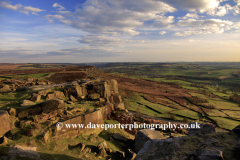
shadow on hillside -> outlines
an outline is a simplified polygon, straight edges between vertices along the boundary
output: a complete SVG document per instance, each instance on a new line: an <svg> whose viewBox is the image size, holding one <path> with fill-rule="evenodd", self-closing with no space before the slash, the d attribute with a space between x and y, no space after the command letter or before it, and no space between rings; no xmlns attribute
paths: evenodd
<svg viewBox="0 0 240 160"><path fill-rule="evenodd" d="M42 159L47 160L82 160L82 158L77 158L66 155L58 154L53 154L39 153Z"/></svg>

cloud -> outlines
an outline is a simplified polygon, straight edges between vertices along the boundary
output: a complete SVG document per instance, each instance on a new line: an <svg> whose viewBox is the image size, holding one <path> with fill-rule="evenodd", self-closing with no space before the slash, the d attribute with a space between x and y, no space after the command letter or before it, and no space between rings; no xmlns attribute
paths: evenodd
<svg viewBox="0 0 240 160"><path fill-rule="evenodd" d="M72 21L65 18L64 16L60 15L45 15L47 16L43 16L47 19L48 19L48 22L51 23L55 20L53 19L56 19L65 24L71 25L72 23Z"/></svg>
<svg viewBox="0 0 240 160"><path fill-rule="evenodd" d="M64 9L66 8L61 5L57 3L55 3L54 2L53 7L56 7L54 8L58 7L58 10L66 10Z"/></svg>
<svg viewBox="0 0 240 160"><path fill-rule="evenodd" d="M219 34L223 33L225 30L229 30L234 23L232 21L228 21L217 19L196 20L193 19L190 19L186 20L179 20L177 23L177 25L183 27L187 27L188 30L187 31L179 32L175 32L174 35L177 36L186 36L196 34L194 35L205 34L213 34L211 33Z"/></svg>
<svg viewBox="0 0 240 160"><path fill-rule="evenodd" d="M125 40L114 37L111 37L103 35L83 35L85 36L81 36L83 37L77 41L84 44L87 44L93 46L114 46L123 47L123 44L127 42L131 42L129 40Z"/></svg>
<svg viewBox="0 0 240 160"><path fill-rule="evenodd" d="M221 6L221 2L228 1L230 0L159 0L173 6L190 11L196 12L197 11L201 13L206 13L213 16L223 16L231 12L234 14L239 14L240 12L240 7L239 9L240 4L240 0L233 0L238 4L232 7L231 5L227 4ZM189 17L184 17L187 18ZM191 14L190 12L189 14Z"/></svg>
<svg viewBox="0 0 240 160"><path fill-rule="evenodd" d="M208 11L207 14L214 16L224 16L229 13L231 12L235 15L239 14L240 13L240 9L238 5L236 5L232 7L231 5L227 4L223 5L225 6L219 6L213 10Z"/></svg>
<svg viewBox="0 0 240 160"><path fill-rule="evenodd" d="M236 2L234 3L238 3L236 4L240 6L240 0L234 0Z"/></svg>
<svg viewBox="0 0 240 160"><path fill-rule="evenodd" d="M139 35L139 31L136 30L140 27L144 27L146 25L152 25L155 27L159 27L168 26L175 21L173 16L163 16L168 12L175 12L176 10L175 8L163 2L152 0L130 0L121 0L109 1L106 4L104 1L88 0L80 6L82 7L77 8L75 12L70 15L66 15L65 19L60 18L56 18L48 16L49 21L52 22L54 18L62 22L71 26L93 34L104 34L119 35L123 34L130 35ZM151 24L144 23L151 20Z"/></svg>
<svg viewBox="0 0 240 160"><path fill-rule="evenodd" d="M20 4L13 5L9 4L8 3L4 1L0 1L0 6L5 7L3 8L11 9L16 11L18 8L22 7L22 5Z"/></svg>
<svg viewBox="0 0 240 160"><path fill-rule="evenodd" d="M12 5L4 1L0 1L0 6L4 7L5 8L11 9L25 14L29 14L30 11L31 13L37 15L37 12L40 12L45 11L45 10L37 8L36 8L29 6L24 7L20 4Z"/></svg>
<svg viewBox="0 0 240 160"><path fill-rule="evenodd" d="M163 35L167 33L166 31L162 31L158 33L161 35Z"/></svg>
<svg viewBox="0 0 240 160"><path fill-rule="evenodd" d="M202 12L202 13L207 11L210 10L214 9L219 6L220 2L219 0L159 0L166 3L172 6L179 7L177 8L185 9L191 11L198 11Z"/></svg>
<svg viewBox="0 0 240 160"><path fill-rule="evenodd" d="M197 13L187 13L184 17L180 17L177 19L199 19L199 17Z"/></svg>
<svg viewBox="0 0 240 160"><path fill-rule="evenodd" d="M37 12L40 12L45 11L45 10L37 8L32 7L30 6L26 6L28 7L24 7L18 11L26 14L29 14L30 11L31 13L37 15Z"/></svg>

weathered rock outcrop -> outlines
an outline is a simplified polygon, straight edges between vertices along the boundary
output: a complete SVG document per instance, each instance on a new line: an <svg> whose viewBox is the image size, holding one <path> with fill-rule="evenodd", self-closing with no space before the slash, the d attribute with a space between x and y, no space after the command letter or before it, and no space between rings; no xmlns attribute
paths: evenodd
<svg viewBox="0 0 240 160"><path fill-rule="evenodd" d="M71 95L73 95L75 97L79 97L84 98L87 94L87 90L85 86L86 85L81 85L81 86L78 84L73 84L72 86L65 88L63 92L64 92L65 96L67 97Z"/></svg>
<svg viewBox="0 0 240 160"><path fill-rule="evenodd" d="M121 111L125 110L125 107L123 102L119 102L121 103L117 103L114 105L114 109L117 111Z"/></svg>
<svg viewBox="0 0 240 160"><path fill-rule="evenodd" d="M116 120L122 124L134 124L133 115L131 113L124 111L118 111L114 114L113 119ZM134 128L129 128L129 126L126 128L123 129L129 133L133 134L134 136L137 132L138 131Z"/></svg>
<svg viewBox="0 0 240 160"><path fill-rule="evenodd" d="M39 102L41 98L41 95L40 95L33 93L33 94L30 99L30 100L35 102Z"/></svg>
<svg viewBox="0 0 240 160"><path fill-rule="evenodd" d="M69 99L73 102L77 102L77 100L74 96L70 95Z"/></svg>
<svg viewBox="0 0 240 160"><path fill-rule="evenodd" d="M177 156L177 151L179 151L181 147L180 144L179 139L183 139L181 138L174 138L176 139L169 138L171 139L155 140L151 140L147 141L138 153L135 159L138 160L149 160L147 159L156 160L161 160L172 159L172 158Z"/></svg>
<svg viewBox="0 0 240 160"><path fill-rule="evenodd" d="M47 89L47 90L38 91L38 95L41 95L46 96L47 94L48 93L53 91L51 89Z"/></svg>
<svg viewBox="0 0 240 160"><path fill-rule="evenodd" d="M195 154L196 159L199 160L223 160L223 158L222 151L215 150L209 149L204 149L197 151Z"/></svg>
<svg viewBox="0 0 240 160"><path fill-rule="evenodd" d="M46 99L53 99L57 98L58 99L62 99L64 96L63 92L59 91L55 91L52 93L47 95Z"/></svg>
<svg viewBox="0 0 240 160"><path fill-rule="evenodd" d="M146 141L147 142L148 140L155 139L165 139L164 135L158 131L153 130L149 129L144 129L139 131L138 131L135 137L134 143L135 151L138 152L139 152L144 145Z"/></svg>
<svg viewBox="0 0 240 160"><path fill-rule="evenodd" d="M39 153L35 150L38 148L34 147L24 147L19 145L15 145L11 147L8 153L10 155L5 157L8 157L6 158L13 159L17 159L14 157L30 158L30 159L41 160Z"/></svg>
<svg viewBox="0 0 240 160"><path fill-rule="evenodd" d="M7 132L11 129L10 121L9 116L7 111L1 110L0 111L0 123L1 121L0 130L0 137L1 137Z"/></svg>
<svg viewBox="0 0 240 160"><path fill-rule="evenodd" d="M36 105L30 107L26 109L19 112L18 115L19 118L22 118L33 115L38 115L42 113L48 113L56 110L61 109L65 107L65 103L61 100L55 99L51 99L53 100L49 100Z"/></svg>
<svg viewBox="0 0 240 160"><path fill-rule="evenodd" d="M4 85L0 90L6 91L11 90L9 85Z"/></svg>
<svg viewBox="0 0 240 160"><path fill-rule="evenodd" d="M21 106L30 106L35 105L35 103L29 100L23 100L23 104L22 102Z"/></svg>
<svg viewBox="0 0 240 160"><path fill-rule="evenodd" d="M233 129L232 128L232 132L237 134L240 135L240 125L239 125Z"/></svg>
<svg viewBox="0 0 240 160"><path fill-rule="evenodd" d="M192 127L188 129L188 135L192 135L203 134L203 135L208 134L215 132L215 129L212 125L208 124L200 124L200 128L196 128L196 122L193 122L188 124L190 125L188 126Z"/></svg>
<svg viewBox="0 0 240 160"><path fill-rule="evenodd" d="M90 135L93 134L98 135L104 128L102 124L104 124L101 110L96 110L92 112L87 114L81 115L77 117L70 119L60 123L56 126L56 134L60 134L65 137L72 136L76 136L80 134L81 133L86 135ZM67 127L66 124L82 124L85 126L83 127L79 126L79 125Z"/></svg>

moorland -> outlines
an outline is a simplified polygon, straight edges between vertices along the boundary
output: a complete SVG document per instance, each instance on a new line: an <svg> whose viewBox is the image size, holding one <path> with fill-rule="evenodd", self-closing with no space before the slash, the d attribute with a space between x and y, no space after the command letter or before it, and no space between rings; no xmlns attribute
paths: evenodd
<svg viewBox="0 0 240 160"><path fill-rule="evenodd" d="M178 124L183 123L197 122L213 126L217 132L208 136L188 137L186 148L175 155L175 151L169 159L174 159L180 155L186 159L199 156L196 150L200 148L209 149L215 149L220 147L224 157L234 159L236 150L235 146L230 147L233 143L237 145L236 136L229 133L240 124L240 63L194 62L196 63L100 63L78 64L0 64L0 109L8 112L10 120L10 130L4 135L8 140L0 146L0 155L8 155L9 151L16 144L29 147L35 146L42 159L118 159L133 158L137 155L136 145L139 146L135 136L138 135L138 130L119 129L97 130L93 134L88 131L79 132L72 137L64 133L60 137L54 128L57 122L64 122L82 116L86 120L100 110L104 118L93 118L88 121L100 121L106 124L125 123L165 123L170 122ZM54 109L46 113L42 111L34 115L26 113L32 106L43 107L47 103L56 98L61 101L57 104L64 104L58 110ZM189 131L183 129L175 131L171 130L165 131L160 131L164 139L175 137L185 137ZM215 142L206 145L205 141L210 139ZM136 156L147 157L145 154ZM187 154L186 149L192 152Z"/></svg>

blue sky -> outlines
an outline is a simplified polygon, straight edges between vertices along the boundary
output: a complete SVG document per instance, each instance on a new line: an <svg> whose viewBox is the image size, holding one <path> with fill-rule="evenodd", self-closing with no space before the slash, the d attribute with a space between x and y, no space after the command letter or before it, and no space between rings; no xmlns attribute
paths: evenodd
<svg viewBox="0 0 240 160"><path fill-rule="evenodd" d="M145 62L188 61L240 61L240 0L107 0L73 0L69 1L63 0L43 0L39 1L31 0L11 0L0 1L0 63L40 63L65 63L104 62Z"/></svg>

